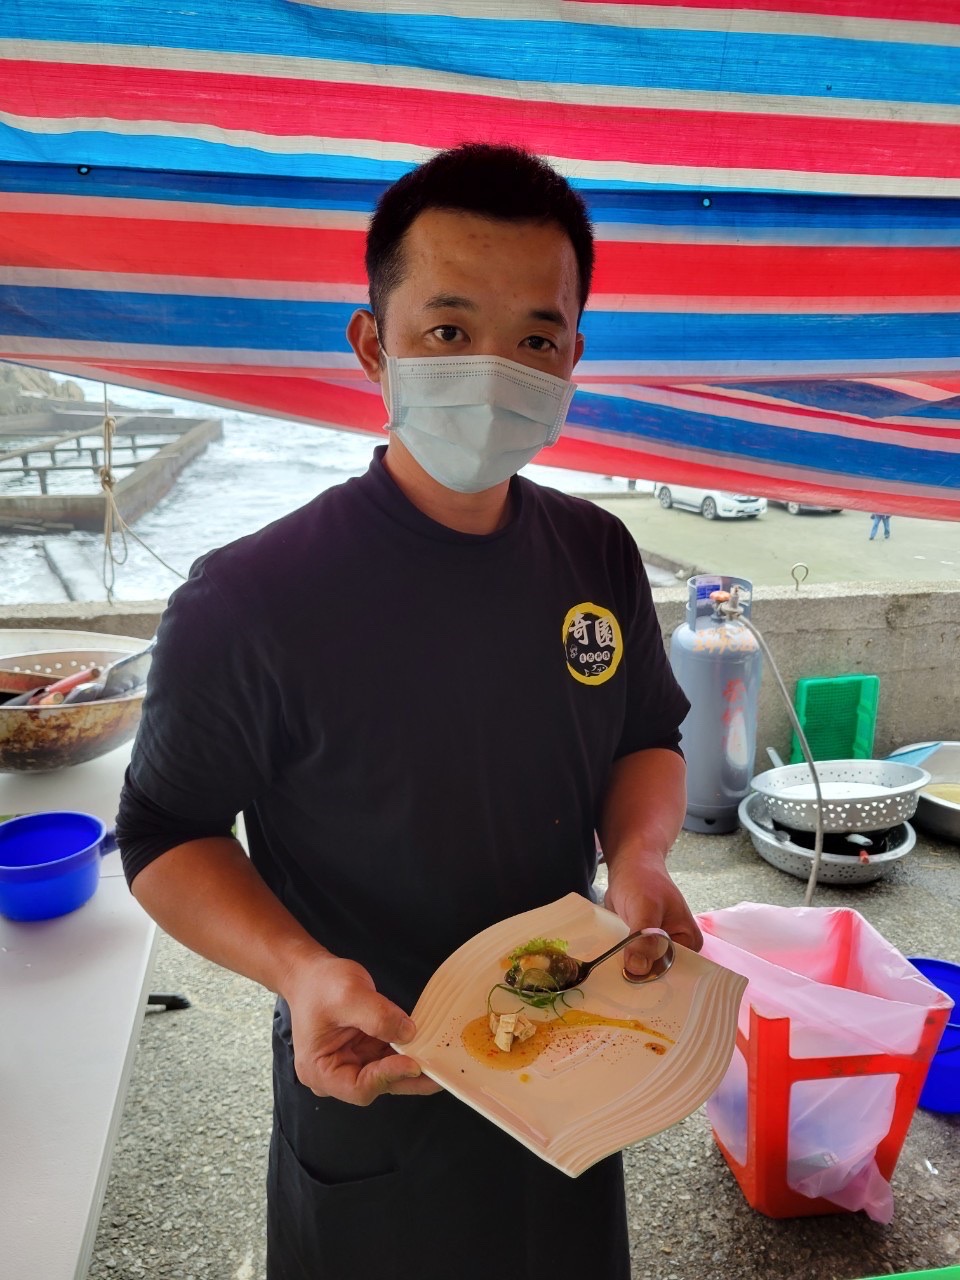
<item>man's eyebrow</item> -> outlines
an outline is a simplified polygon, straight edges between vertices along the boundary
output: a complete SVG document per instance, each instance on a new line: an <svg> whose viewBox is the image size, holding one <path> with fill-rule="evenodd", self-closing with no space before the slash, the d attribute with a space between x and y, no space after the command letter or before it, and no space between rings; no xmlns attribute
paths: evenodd
<svg viewBox="0 0 960 1280"><path fill-rule="evenodd" d="M568 326L566 319L559 311L552 309L534 309L529 314L530 318L534 320L538 320L556 325L560 329L566 330Z"/></svg>
<svg viewBox="0 0 960 1280"><path fill-rule="evenodd" d="M477 304L468 298L459 295L439 294L427 299L424 304L424 309L431 309L438 310L442 309L477 310Z"/></svg>
<svg viewBox="0 0 960 1280"><path fill-rule="evenodd" d="M477 303L465 296L448 294L437 294L427 299L423 305L423 310L443 310L447 309L473 311L478 311ZM567 321L560 311L550 308L532 310L527 314L530 320L539 321L552 324L564 331L569 328Z"/></svg>

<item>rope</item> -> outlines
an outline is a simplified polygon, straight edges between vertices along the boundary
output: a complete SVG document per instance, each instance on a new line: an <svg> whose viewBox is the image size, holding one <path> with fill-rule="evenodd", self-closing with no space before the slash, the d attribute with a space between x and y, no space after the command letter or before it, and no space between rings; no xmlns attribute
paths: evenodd
<svg viewBox="0 0 960 1280"><path fill-rule="evenodd" d="M104 540L102 576L108 603L113 604L117 567L126 564L129 555L128 534L156 560L177 577L185 581L185 575L169 564L144 541L124 520L117 505L114 493L116 479L112 467L113 438L116 427L116 419L110 414L107 384L103 384L104 400L103 439L103 464L99 469L99 479L105 500L104 509ZM123 551L119 556L114 549L114 540L115 531L119 536Z"/></svg>

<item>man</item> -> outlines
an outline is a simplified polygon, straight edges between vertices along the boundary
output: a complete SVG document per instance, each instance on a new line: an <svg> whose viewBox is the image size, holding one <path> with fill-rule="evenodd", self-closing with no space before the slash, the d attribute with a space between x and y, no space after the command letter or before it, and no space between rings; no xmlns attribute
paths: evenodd
<svg viewBox="0 0 960 1280"><path fill-rule="evenodd" d="M118 833L133 893L163 927L189 947L279 993L274 1032L275 1117L268 1181L269 1280L468 1280L488 1274L629 1277L620 1157L603 1161L575 1181L556 1171L420 1074L416 1062L388 1047L413 1038L409 1013L430 974L460 944L491 923L574 891L590 895L598 832L609 868L608 904L632 929L660 925L681 943L699 948L700 932L663 863L684 816L684 767L677 730L688 706L668 667L639 556L623 525L589 503L539 488L513 474L560 430L584 338L577 332L592 273L592 233L581 201L548 165L511 148L470 145L442 154L397 182L382 198L367 237L371 309L354 314L347 334L368 379L380 385L389 414L389 441L364 476L323 494L303 509L201 560L163 618L140 732L124 791ZM229 833L239 810L245 812L250 860ZM625 962L641 972L646 960L636 951Z"/></svg>

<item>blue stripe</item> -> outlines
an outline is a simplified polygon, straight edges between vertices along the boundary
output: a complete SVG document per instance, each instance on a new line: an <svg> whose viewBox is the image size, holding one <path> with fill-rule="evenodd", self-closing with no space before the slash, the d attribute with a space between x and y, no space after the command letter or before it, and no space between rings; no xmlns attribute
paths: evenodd
<svg viewBox="0 0 960 1280"><path fill-rule="evenodd" d="M791 35L634 28L583 24L316 9L279 0L232 0L231 5L206 3L191 11L157 0L50 0L46 3L0 6L0 37L94 43L293 56L444 70L485 78L755 94L946 103L960 102L960 50L943 46Z"/></svg>
<svg viewBox="0 0 960 1280"><path fill-rule="evenodd" d="M569 422L633 440L696 449L709 466L711 453L735 459L741 467L748 467L750 460L800 468L815 468L871 481L884 480L900 485L922 484L941 489L960 489L960 454L950 454L886 443L880 440L863 441L778 427L716 415L694 413L690 410L654 405L579 391L572 402Z"/></svg>
<svg viewBox="0 0 960 1280"><path fill-rule="evenodd" d="M587 312L583 321L587 359L600 362L612 360L684 361L692 364L748 360L752 365L776 362L867 360L956 359L960 350L960 313L849 314L804 315L800 314Z"/></svg>
<svg viewBox="0 0 960 1280"><path fill-rule="evenodd" d="M0 163L0 191L31 194L171 201L186 203L221 204L228 207L281 208L352 211L369 214L382 193L390 185L387 181L305 178L263 175L188 173L126 168L91 167L86 175L79 173L76 165L33 165Z"/></svg>
<svg viewBox="0 0 960 1280"><path fill-rule="evenodd" d="M67 134L45 134L16 129L0 122L0 160L30 165L88 166L129 169L132 157L145 169L188 172L275 176L287 178L367 180L391 184L411 167L408 163L380 160L375 157L277 153L186 138L157 135L128 136L94 131L79 131Z"/></svg>
<svg viewBox="0 0 960 1280"><path fill-rule="evenodd" d="M356 306L346 303L222 298L25 287L0 283L0 332L65 341L118 342L190 348L244 348L311 352L350 350L345 338L345 327Z"/></svg>
<svg viewBox="0 0 960 1280"><path fill-rule="evenodd" d="M960 350L960 314L848 315L796 315L594 312L585 314L586 359L593 361L676 361L741 364L838 360L954 360ZM197 296L68 289L0 284L0 332L33 337L191 347L247 347L259 350L347 351L344 329L355 307L350 303Z"/></svg>
<svg viewBox="0 0 960 1280"><path fill-rule="evenodd" d="M724 391L740 390L774 397L829 412L850 413L881 421L892 416L915 416L925 408L928 403L906 393L851 379L819 379L814 381L792 380L765 380L725 384ZM955 405L954 416L960 417Z"/></svg>
<svg viewBox="0 0 960 1280"><path fill-rule="evenodd" d="M904 243L953 245L960 242L960 199L903 197L827 196L789 193L763 194L740 192L705 193L676 190L644 192L594 192L585 196L595 223L640 224L670 228L692 227L701 235L731 231L752 241L811 243L816 236L821 243Z"/></svg>
<svg viewBox="0 0 960 1280"><path fill-rule="evenodd" d="M702 240L721 235L736 236L739 240L760 243L950 247L960 244L960 199L825 197L790 194L712 193L705 208L701 194L675 190L616 191L600 190L584 194L590 215L596 224L665 228ZM0 163L0 191L12 192L202 202L236 206L344 210L368 214L389 184L384 180L335 178L300 178L289 175L210 174L95 166L81 175L76 165L32 165Z"/></svg>

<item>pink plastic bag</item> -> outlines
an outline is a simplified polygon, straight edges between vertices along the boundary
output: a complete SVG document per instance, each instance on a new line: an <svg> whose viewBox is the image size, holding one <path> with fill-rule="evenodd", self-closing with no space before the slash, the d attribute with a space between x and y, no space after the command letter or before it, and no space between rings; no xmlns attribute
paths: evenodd
<svg viewBox="0 0 960 1280"><path fill-rule="evenodd" d="M850 909L789 908L741 902L738 906L697 916L705 937L703 955L747 977L749 983L740 1011L740 1031L747 1033L751 1003L764 1016L790 1018L790 1055L797 1058L885 1053L910 1054L917 1050L928 1009L950 1007L952 1002L926 979L858 913ZM874 1221L889 1223L893 1214L893 1192L874 1161L877 1147L889 1131L894 1111L898 1075L892 1074L797 1082L791 1091L787 1177L789 1186L806 1197L823 1197L849 1210L863 1209ZM747 1066L737 1049L724 1081L707 1104L708 1117L720 1140L741 1164L746 1153Z"/></svg>

